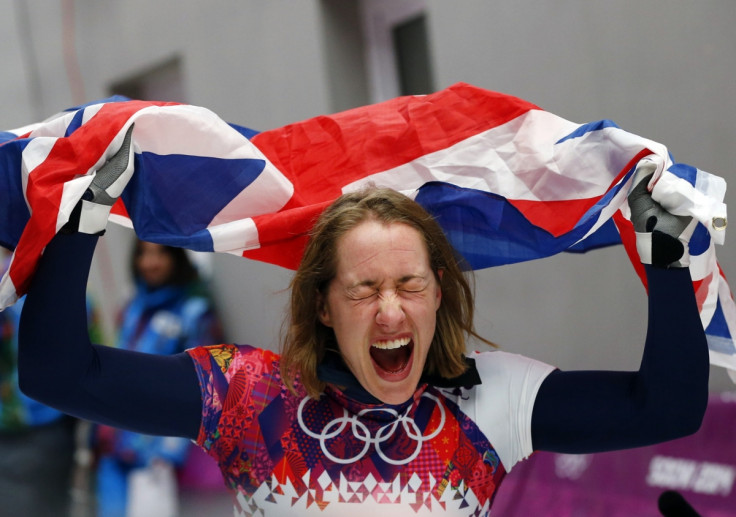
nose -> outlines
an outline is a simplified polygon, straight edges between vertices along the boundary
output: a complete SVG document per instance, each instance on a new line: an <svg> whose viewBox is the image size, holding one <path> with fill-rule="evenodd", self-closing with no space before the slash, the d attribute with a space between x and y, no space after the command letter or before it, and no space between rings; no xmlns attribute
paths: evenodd
<svg viewBox="0 0 736 517"><path fill-rule="evenodd" d="M378 310L376 317L376 322L380 325L389 329L395 328L404 321L405 315L401 306L401 301L395 290L384 293L381 293L379 297Z"/></svg>

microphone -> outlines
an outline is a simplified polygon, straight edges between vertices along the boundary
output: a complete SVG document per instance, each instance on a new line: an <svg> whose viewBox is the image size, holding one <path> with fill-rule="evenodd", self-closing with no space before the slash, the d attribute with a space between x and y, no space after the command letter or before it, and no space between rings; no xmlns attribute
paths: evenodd
<svg viewBox="0 0 736 517"><path fill-rule="evenodd" d="M662 493L658 500L658 508L663 517L701 517L679 492L671 490L669 490Z"/></svg>

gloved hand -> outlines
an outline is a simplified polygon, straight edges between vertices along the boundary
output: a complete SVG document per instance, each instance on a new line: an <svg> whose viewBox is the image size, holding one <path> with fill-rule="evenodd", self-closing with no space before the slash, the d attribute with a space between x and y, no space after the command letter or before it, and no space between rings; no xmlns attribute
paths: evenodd
<svg viewBox="0 0 736 517"><path fill-rule="evenodd" d="M131 124L127 131L120 149L97 171L93 180L72 212L69 221L61 228L61 233L83 233L100 235L104 233L112 206L119 197L133 174L133 157L134 151L131 145L131 137L134 126Z"/></svg>
<svg viewBox="0 0 736 517"><path fill-rule="evenodd" d="M631 218L636 234L636 244L641 263L662 267L686 267L690 264L689 240L697 224L696 220L688 216L676 216L666 211L660 204L653 200L647 186L655 171L656 165L652 162L644 160L639 163L635 172L631 190L628 195L628 202L631 213Z"/></svg>

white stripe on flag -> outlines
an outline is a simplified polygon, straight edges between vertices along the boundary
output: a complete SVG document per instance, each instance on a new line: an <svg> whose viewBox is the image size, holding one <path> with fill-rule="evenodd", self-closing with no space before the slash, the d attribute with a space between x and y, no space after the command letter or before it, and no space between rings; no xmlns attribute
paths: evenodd
<svg viewBox="0 0 736 517"><path fill-rule="evenodd" d="M88 106L83 109L82 120L82 124L86 123L100 111L106 103L101 103Z"/></svg>
<svg viewBox="0 0 736 517"><path fill-rule="evenodd" d="M263 153L241 134L208 109L186 105L174 105L172 106L150 106L143 108L131 115L130 120L135 122L135 133L136 151L149 152L159 155L175 154L227 159L264 159ZM160 135L167 135L163 139Z"/></svg>
<svg viewBox="0 0 736 517"><path fill-rule="evenodd" d="M0 280L0 308L4 309L9 306L14 304L18 299L16 288L11 279L7 269ZM14 259L14 254L12 258Z"/></svg>
<svg viewBox="0 0 736 517"><path fill-rule="evenodd" d="M252 219L248 218L208 227L208 230L212 237L214 252L225 252L233 254L240 255L245 251L255 249L260 247L259 237L257 227Z"/></svg>
<svg viewBox="0 0 736 517"><path fill-rule="evenodd" d="M43 137L61 137L65 136L67 128L73 119L76 112L64 112L58 116L52 117L43 123L39 125L33 130L29 136L30 138Z"/></svg>

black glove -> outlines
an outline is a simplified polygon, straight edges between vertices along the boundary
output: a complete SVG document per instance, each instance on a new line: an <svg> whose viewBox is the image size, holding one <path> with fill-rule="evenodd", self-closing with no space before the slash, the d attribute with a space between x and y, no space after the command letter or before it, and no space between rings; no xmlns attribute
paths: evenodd
<svg viewBox="0 0 736 517"><path fill-rule="evenodd" d="M689 241L697 223L691 216L676 216L666 211L660 204L653 200L647 186L654 173L656 166L652 161L642 160L638 165L634 174L633 187L628 195L628 202L631 213L631 219L636 235L637 250L642 263L662 267L686 267L690 264Z"/></svg>
<svg viewBox="0 0 736 517"><path fill-rule="evenodd" d="M102 235L105 230L110 212L115 201L119 198L133 173L133 157L134 151L131 145L131 138L133 127L132 123L126 133L120 149L96 172L93 180L71 213L69 221L62 228L60 233L82 233Z"/></svg>

